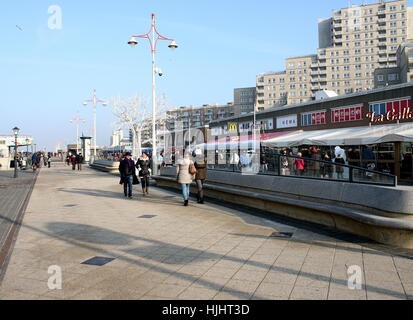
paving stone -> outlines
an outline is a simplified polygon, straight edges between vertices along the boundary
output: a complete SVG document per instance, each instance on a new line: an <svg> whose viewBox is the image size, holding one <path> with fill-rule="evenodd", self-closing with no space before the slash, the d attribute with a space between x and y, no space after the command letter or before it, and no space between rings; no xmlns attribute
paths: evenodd
<svg viewBox="0 0 413 320"><path fill-rule="evenodd" d="M326 300L327 298L328 292L328 288L312 287L295 286L292 291L291 294L290 299L293 300L303 299L308 300Z"/></svg>

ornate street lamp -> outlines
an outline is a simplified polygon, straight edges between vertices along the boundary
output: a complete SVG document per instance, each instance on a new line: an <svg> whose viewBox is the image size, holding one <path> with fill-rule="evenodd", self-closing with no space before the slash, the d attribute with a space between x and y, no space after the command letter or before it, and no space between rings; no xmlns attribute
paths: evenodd
<svg viewBox="0 0 413 320"><path fill-rule="evenodd" d="M96 119L96 112L97 104L100 103L105 107L109 104L105 101L98 99L96 94L96 90L95 88L92 99L84 101L82 105L86 106L90 103L92 103L93 109L93 118L94 123L93 127L94 135L93 140L94 138L94 156L96 159L97 153L97 138Z"/></svg>
<svg viewBox="0 0 413 320"><path fill-rule="evenodd" d="M156 69L155 58L158 40L164 40L171 41L168 47L173 50L177 49L178 45L174 39L170 39L163 36L157 31L156 25L155 14L152 14L152 23L151 28L147 34L141 35L136 35L131 37L128 43L131 47L135 47L139 43L136 38L145 38L149 40L151 48L152 54L152 109L152 140L153 138L152 147L152 169L154 174L157 174L157 156L156 117L156 76L158 69L157 67ZM160 77L163 73L159 73Z"/></svg>

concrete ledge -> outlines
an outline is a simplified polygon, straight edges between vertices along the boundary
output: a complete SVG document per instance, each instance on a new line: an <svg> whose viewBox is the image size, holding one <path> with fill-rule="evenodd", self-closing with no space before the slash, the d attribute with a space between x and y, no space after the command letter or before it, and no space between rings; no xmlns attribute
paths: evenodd
<svg viewBox="0 0 413 320"><path fill-rule="evenodd" d="M206 196L228 202L242 205L263 210L296 219L320 224L336 228L345 231L372 239L378 242L397 246L397 247L413 249L413 220L408 216L397 218L384 217L367 211L343 207L339 205L335 205L305 200L255 191L247 190L241 187L236 188L230 185L216 184L209 181L205 186L205 192ZM180 189L180 186L173 177L156 176L154 178L159 186L170 187ZM196 192L195 185L191 189Z"/></svg>
<svg viewBox="0 0 413 320"><path fill-rule="evenodd" d="M338 203L343 206L359 206L364 210L368 208L372 211L380 211L384 213L394 214L411 215L413 219L413 187L405 189L401 188L388 187L340 182L306 179L299 179L282 176L275 176L257 175L251 176L228 172L208 171L208 182L211 183L243 187L257 189L285 196L295 197L301 199L318 199L323 202L327 201L336 204Z"/></svg>
<svg viewBox="0 0 413 320"><path fill-rule="evenodd" d="M89 165L92 168L101 171L112 173L118 173L119 171L119 162L114 161L102 160L97 160L95 161Z"/></svg>

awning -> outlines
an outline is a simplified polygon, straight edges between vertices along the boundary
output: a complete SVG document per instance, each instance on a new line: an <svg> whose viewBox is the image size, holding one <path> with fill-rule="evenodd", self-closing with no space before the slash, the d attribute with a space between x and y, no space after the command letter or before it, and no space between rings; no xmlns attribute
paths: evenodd
<svg viewBox="0 0 413 320"><path fill-rule="evenodd" d="M413 123L409 123L405 124L383 125L380 126L358 127L336 129L309 131L301 131L267 140L268 141L262 141L262 146L273 147L295 147L303 145L330 146L336 146L367 145L394 142L413 142Z"/></svg>

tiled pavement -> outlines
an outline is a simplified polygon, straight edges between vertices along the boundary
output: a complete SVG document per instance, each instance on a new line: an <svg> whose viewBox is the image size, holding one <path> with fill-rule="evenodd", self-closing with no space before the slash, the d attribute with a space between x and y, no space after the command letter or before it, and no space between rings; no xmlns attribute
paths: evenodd
<svg viewBox="0 0 413 320"><path fill-rule="evenodd" d="M261 299L279 300L292 299L355 300L378 299L413 299L413 260L379 251L364 243L343 240L308 229L279 223L216 204L197 205L193 203L187 208L183 207L180 196L168 191L152 188L150 197L144 197L137 191L133 200L124 199L116 177L86 169L80 173L71 171L68 167L60 166L41 172L36 184L3 281L0 286L0 299L141 299L145 300L168 299L202 300ZM363 286L361 290L348 290L348 266L359 265L362 271ZM59 266L62 270L63 284L61 290L49 290L48 283L50 266ZM95 256L116 259L101 267L81 264ZM275 231L295 233L292 240L268 237ZM148 219L138 218L144 215L155 215Z"/></svg>

